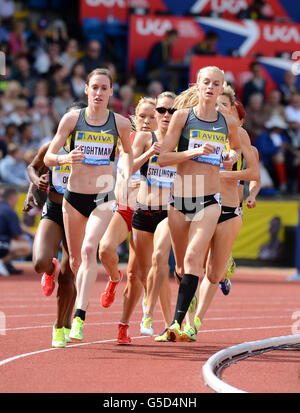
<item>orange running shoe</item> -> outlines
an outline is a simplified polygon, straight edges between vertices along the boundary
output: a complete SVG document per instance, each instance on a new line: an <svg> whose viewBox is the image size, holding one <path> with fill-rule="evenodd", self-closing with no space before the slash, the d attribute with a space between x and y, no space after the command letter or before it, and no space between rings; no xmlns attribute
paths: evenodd
<svg viewBox="0 0 300 413"><path fill-rule="evenodd" d="M129 330L129 325L127 324L128 325L123 324L119 324L118 329L119 327L118 342L120 344L129 344L131 343L131 339L129 335L128 335L129 333L128 328Z"/></svg>
<svg viewBox="0 0 300 413"><path fill-rule="evenodd" d="M54 277L55 277L58 262L57 258L53 258L52 261L54 267L53 271L51 275L49 275L45 273L43 275L41 281L42 290L45 296L50 296L52 293L55 287Z"/></svg>
<svg viewBox="0 0 300 413"><path fill-rule="evenodd" d="M104 293L102 293L101 298L101 302L102 306L106 308L110 307L114 300L116 291L116 288L122 279L122 273L119 269L120 279L117 281L112 281L110 277L105 289Z"/></svg>

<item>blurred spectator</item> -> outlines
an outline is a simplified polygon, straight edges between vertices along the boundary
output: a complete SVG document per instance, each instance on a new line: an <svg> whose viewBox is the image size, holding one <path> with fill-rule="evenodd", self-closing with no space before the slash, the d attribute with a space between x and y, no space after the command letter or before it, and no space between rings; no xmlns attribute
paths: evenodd
<svg viewBox="0 0 300 413"><path fill-rule="evenodd" d="M68 32L66 24L62 19L57 19L53 21L52 26L52 40L57 43L58 43L61 49L65 49L66 46L69 40Z"/></svg>
<svg viewBox="0 0 300 413"><path fill-rule="evenodd" d="M58 124L60 120L66 112L67 108L74 100L71 93L71 88L69 84L65 83L58 88L58 95L54 97L52 106L54 119L57 123Z"/></svg>
<svg viewBox="0 0 300 413"><path fill-rule="evenodd" d="M269 97L267 102L264 106L264 111L266 115L266 120L270 119L270 118L275 116L280 117L281 117L284 121L286 117L285 113L285 109L284 105L281 104L281 94L279 90L275 89L270 92Z"/></svg>
<svg viewBox="0 0 300 413"><path fill-rule="evenodd" d="M34 91L34 96L31 102L33 105L34 100L39 97L44 97L49 98L49 87L48 82L44 79L39 79L36 83Z"/></svg>
<svg viewBox="0 0 300 413"><path fill-rule="evenodd" d="M27 177L26 165L24 161L24 151L21 147L14 143L10 143L8 146L8 153L0 162L0 178L3 183L16 186L22 190L27 190L29 185Z"/></svg>
<svg viewBox="0 0 300 413"><path fill-rule="evenodd" d="M69 39L67 43L65 48L61 54L59 58L59 63L63 66L64 66L67 72L71 74L71 71L78 59L78 41L75 39Z"/></svg>
<svg viewBox="0 0 300 413"><path fill-rule="evenodd" d="M48 81L50 97L54 97L58 95L58 92L61 87L66 83L66 74L65 70L62 65L58 64L51 68L48 77Z"/></svg>
<svg viewBox="0 0 300 413"><path fill-rule="evenodd" d="M109 61L107 61L102 63L101 67L108 69L112 77L113 81L113 96L117 97L119 92L120 86L119 84L117 71L116 66L113 62Z"/></svg>
<svg viewBox="0 0 300 413"><path fill-rule="evenodd" d="M295 179L295 169L293 168L294 150L292 146L288 135L286 132L288 126L281 117L275 116L267 121L265 125L267 129L255 139L254 145L258 150L262 161L265 167L268 171L279 190L283 193L289 189L291 192Z"/></svg>
<svg viewBox="0 0 300 413"><path fill-rule="evenodd" d="M148 96L155 99L157 98L159 94L161 94L164 90L162 83L159 81L154 81L150 82L147 88L147 96Z"/></svg>
<svg viewBox="0 0 300 413"><path fill-rule="evenodd" d="M8 145L11 143L16 141L18 134L18 129L17 125L13 123L10 123L5 126L4 134L0 139L0 151L2 154L0 153L0 159L4 158L7 154L8 150Z"/></svg>
<svg viewBox="0 0 300 413"><path fill-rule="evenodd" d="M132 88L128 85L124 85L120 88L119 95L119 99L114 99L113 102L113 110L122 115L130 119L132 115L133 115L135 111L134 98L134 92Z"/></svg>
<svg viewBox="0 0 300 413"><path fill-rule="evenodd" d="M102 50L102 46L100 42L97 40L92 40L88 42L85 56L80 60L84 63L85 71L87 75L91 72L98 67L100 67L102 62L103 62L103 58L101 54Z"/></svg>
<svg viewBox="0 0 300 413"><path fill-rule="evenodd" d="M247 82L245 84L243 88L243 101L244 105L247 105L249 101L250 96L254 93L260 93L262 96L264 101L265 100L266 92L266 80L261 74L261 66L259 62L252 62L250 65L250 69L252 76L252 78Z"/></svg>
<svg viewBox="0 0 300 413"><path fill-rule="evenodd" d="M13 111L10 114L8 118L8 122L14 123L18 126L19 126L24 122L28 122L30 121L30 117L28 113L28 111L29 105L27 100L25 99L16 99Z"/></svg>
<svg viewBox="0 0 300 413"><path fill-rule="evenodd" d="M28 53L27 43L25 35L25 23L20 20L16 20L13 22L13 26L12 31L8 34L8 38L7 39L9 44L10 50L10 56L13 57L17 55L18 54L24 54Z"/></svg>
<svg viewBox="0 0 300 413"><path fill-rule="evenodd" d="M31 69L29 60L26 56L22 55L16 57L15 62L15 68L16 72L13 76L13 79L17 81L21 84L22 88L22 92L21 92L24 97L29 98L33 95L35 86L37 79L35 72Z"/></svg>
<svg viewBox="0 0 300 413"><path fill-rule="evenodd" d="M37 22L36 26L33 31L29 35L27 40L27 44L30 50L31 55L35 58L34 59L38 58L39 54L46 53L47 53L47 50L49 42L51 38L51 37L47 31L48 27L48 21L46 18L42 17Z"/></svg>
<svg viewBox="0 0 300 413"><path fill-rule="evenodd" d="M15 6L15 1L11 0L0 0L0 19L4 27L10 30L12 26L14 18Z"/></svg>
<svg viewBox="0 0 300 413"><path fill-rule="evenodd" d="M40 141L35 137L34 136L33 132L32 123L30 122L23 122L19 127L19 135L17 139L17 143L20 145L24 152L24 153L29 150L34 149L32 150L36 150L38 149L40 145Z"/></svg>
<svg viewBox="0 0 300 413"><path fill-rule="evenodd" d="M71 91L72 95L75 100L82 100L84 96L84 93L86 81L86 75L85 68L82 62L78 61L73 65L68 81L71 87Z"/></svg>
<svg viewBox="0 0 300 413"><path fill-rule="evenodd" d="M267 4L266 1L262 0L254 0L250 6L246 9L241 10L237 15L237 17L241 19L262 20L272 20L272 14L270 13L270 9Z"/></svg>
<svg viewBox="0 0 300 413"><path fill-rule="evenodd" d="M172 60L172 54L173 48L178 39L178 30L172 29L168 31L163 39L153 45L147 58L146 68L146 72L149 79L154 80L158 80L163 83L165 88L170 89L174 89L175 86L171 87L169 78L171 74L167 72L169 71L174 63ZM172 70L172 81L174 82L176 77L176 73Z"/></svg>
<svg viewBox="0 0 300 413"><path fill-rule="evenodd" d="M292 94L296 93L300 93L300 91L296 84L297 80L297 77L290 71L286 71L284 75L284 82L280 84L279 88L281 92L282 96L282 103L286 105L287 105L291 102L290 101Z"/></svg>
<svg viewBox="0 0 300 413"><path fill-rule="evenodd" d="M5 187L2 192L2 195L0 203L0 275L4 276L8 276L11 274L18 274L22 272L14 267L11 261L17 258L26 258L31 255L31 246L27 239L24 237L19 218L15 210L18 200L19 195L17 189L12 187Z"/></svg>
<svg viewBox="0 0 300 413"><path fill-rule="evenodd" d="M14 109L15 102L20 96L22 89L22 87L20 83L16 81L10 81L5 89L2 98L1 96L1 101L5 115L9 115Z"/></svg>
<svg viewBox="0 0 300 413"><path fill-rule="evenodd" d="M286 119L290 127L293 144L296 148L300 149L300 92L296 92L291 94L289 106L288 104L285 109Z"/></svg>
<svg viewBox="0 0 300 413"><path fill-rule="evenodd" d="M263 103L263 98L261 94L257 93L251 95L248 106L246 107L246 111L247 115L243 126L247 131L249 135L252 143L258 135L265 129L266 115L263 108L264 108Z"/></svg>
<svg viewBox="0 0 300 413"><path fill-rule="evenodd" d="M204 39L200 41L191 48L188 52L186 56L185 61L187 63L189 63L192 56L195 55L206 55L214 56L218 53L216 48L218 40L219 40L219 36L216 32L212 31L208 31L205 35Z"/></svg>
<svg viewBox="0 0 300 413"><path fill-rule="evenodd" d="M37 96L34 100L33 109L32 107L31 115L34 131L34 133L40 142L46 139L48 140L52 139L54 130L56 125L56 123L53 118L50 103L49 98L45 96Z"/></svg>
<svg viewBox="0 0 300 413"><path fill-rule="evenodd" d="M262 76L261 71L261 64L258 62L252 62L250 65L250 69L252 76L252 78L247 82L245 84L243 88L243 102L245 106L248 104L250 96L255 93L260 93L262 96L264 101L265 100L266 92L266 79Z"/></svg>

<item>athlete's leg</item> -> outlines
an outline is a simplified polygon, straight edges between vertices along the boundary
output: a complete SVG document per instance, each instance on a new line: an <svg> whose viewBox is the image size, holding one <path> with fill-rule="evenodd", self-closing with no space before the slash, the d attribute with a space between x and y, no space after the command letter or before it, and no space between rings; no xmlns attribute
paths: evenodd
<svg viewBox="0 0 300 413"><path fill-rule="evenodd" d="M75 279L74 275L71 270L69 260L69 256L65 238L62 244L62 256L59 275L58 276L57 305L57 319L54 327L58 328L65 327L69 329L71 328L71 322L72 314L76 298L76 292Z"/></svg>
<svg viewBox="0 0 300 413"><path fill-rule="evenodd" d="M118 246L128 237L128 227L125 221L119 213L115 212L112 218L106 231L101 240L99 248L99 257L101 262L112 279L117 279L119 275L118 270L119 256L118 258L117 250Z"/></svg>
<svg viewBox="0 0 300 413"><path fill-rule="evenodd" d="M164 284L164 280L168 280L169 268L168 263L171 244L167 217L157 226L154 236L153 244L152 265L147 278L147 304L146 315L153 317L154 312L158 297L160 297L161 307L165 320L166 324L169 325L172 317L171 312L169 283ZM163 285L165 289L162 289Z"/></svg>
<svg viewBox="0 0 300 413"><path fill-rule="evenodd" d="M76 278L76 284L77 282L77 275L81 262L81 250L83 241L85 234L86 226L88 219L79 212L64 198L63 201L63 217L66 239L68 247L70 264L71 269ZM78 290L78 284L77 287Z"/></svg>
<svg viewBox="0 0 300 413"><path fill-rule="evenodd" d="M135 252L132 234L131 233L129 248L129 257L127 269L127 281L126 286L124 290L123 297L123 307L122 314L120 320L121 323L128 324L131 318L131 316L141 296L144 289L143 285L141 281L141 277L139 274L139 270L137 258Z"/></svg>
<svg viewBox="0 0 300 413"><path fill-rule="evenodd" d="M199 300L196 315L202 321L209 307L218 288L218 283L223 277L234 242L242 225L242 221L240 217L236 217L218 224L214 235L212 239L209 259L209 263L207 267L207 273L202 282L200 287Z"/></svg>
<svg viewBox="0 0 300 413"><path fill-rule="evenodd" d="M34 268L37 273L45 273L51 275L53 271L54 267L52 260L53 258L58 256L58 252L61 241L63 237L63 229L55 222L46 218L41 220L38 226L35 237L33 247L33 262Z"/></svg>
<svg viewBox="0 0 300 413"><path fill-rule="evenodd" d="M153 242L154 234L151 232L144 231L133 228L134 248L136 252L136 256L138 261L139 270L139 274L141 278L141 280L147 295L147 278L149 271L151 267L151 262L153 250Z"/></svg>
<svg viewBox="0 0 300 413"><path fill-rule="evenodd" d="M81 250L81 257L82 261L77 274L78 281L77 286L77 308L86 312L91 292L97 277L98 266L97 265L97 251L99 243L108 226L113 214L112 211L112 201L105 204L103 208L98 207L91 213L86 226L86 231Z"/></svg>

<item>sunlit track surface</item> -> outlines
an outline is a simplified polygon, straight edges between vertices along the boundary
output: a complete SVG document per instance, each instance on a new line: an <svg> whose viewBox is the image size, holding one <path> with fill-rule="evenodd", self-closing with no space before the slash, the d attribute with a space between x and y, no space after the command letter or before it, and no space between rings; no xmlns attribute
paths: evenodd
<svg viewBox="0 0 300 413"><path fill-rule="evenodd" d="M101 308L99 297L106 284L106 276L101 268L91 297L84 330L84 343L69 344L65 349L51 349L51 331L55 318L56 302L55 291L51 297L43 297L40 288L40 278L35 274L30 266L26 264L24 275L0 278L0 312L5 318L5 329L0 324L0 392L40 392L75 392L182 393L211 393L211 389L205 385L201 372L202 366L217 352L240 343L293 334L297 330L300 310L299 295L300 283L285 281L292 271L239 269L233 279L233 286L230 295L226 297L218 291L201 329L198 334L196 343L156 343L153 337L142 337L139 333L139 325L142 315L142 306L138 304L130 323L130 333L133 340L130 346L117 345L117 325L122 309L122 296L125 280L121 284L112 307L108 309ZM234 386L250 392L299 392L299 369L298 365L299 353L279 351L259 355L230 366L222 371L222 379ZM155 334L160 334L164 327L162 314L158 305L153 322ZM171 279L173 308L177 297L177 285ZM184 375L184 380L178 381L178 372L189 372Z"/></svg>

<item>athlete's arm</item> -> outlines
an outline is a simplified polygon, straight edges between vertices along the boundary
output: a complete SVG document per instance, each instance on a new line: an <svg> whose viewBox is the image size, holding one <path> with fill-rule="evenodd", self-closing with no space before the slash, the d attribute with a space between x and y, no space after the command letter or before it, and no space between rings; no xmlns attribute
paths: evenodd
<svg viewBox="0 0 300 413"><path fill-rule="evenodd" d="M232 167L238 160L241 155L241 143L239 138L238 129L238 125L237 121L233 118L233 116L227 114L223 116L225 117L228 129L228 137L230 149L229 154L229 156L223 161L224 169L232 169Z"/></svg>
<svg viewBox="0 0 300 413"><path fill-rule="evenodd" d="M56 133L52 140L44 158L44 162L47 167L54 166L62 165L68 163L72 164L76 163L80 163L84 160L84 156L81 150L81 145L74 149L69 154L63 155L58 155L59 150L65 143L68 137L73 130L77 122L80 110L73 110L63 116L60 122Z"/></svg>
<svg viewBox="0 0 300 413"><path fill-rule="evenodd" d="M131 125L129 120L120 115L115 114L117 127L122 145L122 149L123 153L122 152L123 166L123 175L125 180L128 182L132 174L132 168L133 158L130 137L131 129Z"/></svg>
<svg viewBox="0 0 300 413"><path fill-rule="evenodd" d="M244 203L249 208L254 208L256 205L256 198L260 191L261 187L261 183L260 174L257 180L254 180L250 181L249 186L249 194ZM252 152L254 153L257 163L258 165L259 163L259 154L257 148L253 146L251 146Z"/></svg>
<svg viewBox="0 0 300 413"><path fill-rule="evenodd" d="M41 191L47 191L49 181L48 178L48 169L45 165L44 160L45 155L49 147L50 141L41 146L36 155L32 161L27 167L28 176L33 184Z"/></svg>
<svg viewBox="0 0 300 413"><path fill-rule="evenodd" d="M180 152L174 152L175 149L179 141L181 132L183 130L188 114L188 109L183 109L181 110L177 110L172 117L166 134L160 149L160 154L158 158L158 163L161 167L171 165L182 163L194 157L204 155L208 155L215 149L213 145L207 143L200 147Z"/></svg>
<svg viewBox="0 0 300 413"><path fill-rule="evenodd" d="M220 171L221 177L223 178L239 180L247 180L247 181L260 179L259 178L260 175L258 162L255 156L251 146L251 142L248 134L246 130L240 127L239 130L239 134L241 145L242 152L246 162L247 168L243 170L237 171Z"/></svg>
<svg viewBox="0 0 300 413"><path fill-rule="evenodd" d="M134 141L132 149L133 151L133 174L142 167L141 166L153 155L159 154L160 150L160 143L156 142L147 149L148 143L152 138L152 134L149 132L137 132Z"/></svg>

